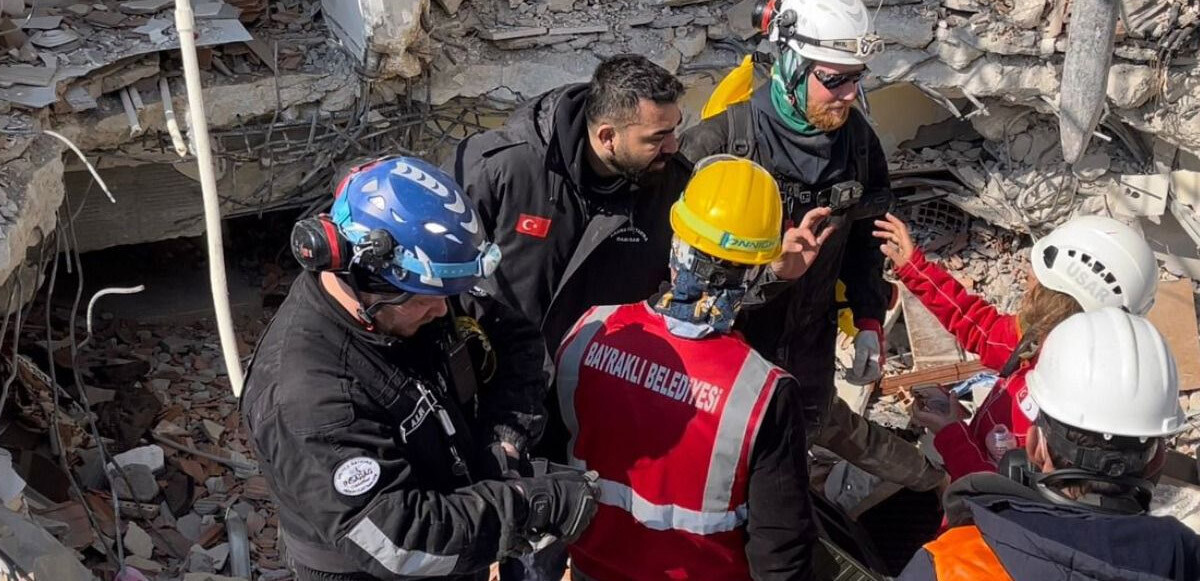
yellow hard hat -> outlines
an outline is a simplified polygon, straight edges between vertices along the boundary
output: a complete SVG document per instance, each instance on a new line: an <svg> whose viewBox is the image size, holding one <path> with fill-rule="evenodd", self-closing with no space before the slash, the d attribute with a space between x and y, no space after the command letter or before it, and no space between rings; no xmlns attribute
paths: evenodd
<svg viewBox="0 0 1200 581"><path fill-rule="evenodd" d="M671 208L670 222L675 235L692 247L713 257L747 265L762 265L773 261L781 252L782 204L777 183L767 170L752 161L728 155L715 155L700 160L680 199Z"/></svg>

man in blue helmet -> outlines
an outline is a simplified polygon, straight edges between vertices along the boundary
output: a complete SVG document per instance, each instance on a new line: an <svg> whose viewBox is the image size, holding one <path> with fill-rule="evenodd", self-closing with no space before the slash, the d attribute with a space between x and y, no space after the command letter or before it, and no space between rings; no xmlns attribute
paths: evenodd
<svg viewBox="0 0 1200 581"><path fill-rule="evenodd" d="M481 450L494 443L517 448L528 435L527 411L500 386L484 385L476 395L451 360L456 348L442 339L455 335L448 302L482 320L503 323L499 305L463 293L494 271L501 257L498 247L485 239L476 213L450 177L421 160L396 156L354 168L338 187L331 215L299 221L293 233L292 251L305 268L259 343L249 369L241 407L279 509L280 530L287 557L299 579L340 580L411 578L485 579L490 563L557 539L571 540L581 533L596 509L589 477L573 472L490 481Z"/></svg>

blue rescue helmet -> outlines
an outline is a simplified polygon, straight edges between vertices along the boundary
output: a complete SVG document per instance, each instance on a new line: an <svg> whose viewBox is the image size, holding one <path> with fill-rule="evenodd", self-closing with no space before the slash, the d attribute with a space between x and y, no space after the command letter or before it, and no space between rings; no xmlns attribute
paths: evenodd
<svg viewBox="0 0 1200 581"><path fill-rule="evenodd" d="M330 217L338 232L354 248L349 266L362 268L385 281L397 291L425 295L452 296L468 290L493 273L502 258L499 247L485 238L478 214L457 183L445 172L423 160L412 157L395 156L381 159L354 168L337 187Z"/></svg>

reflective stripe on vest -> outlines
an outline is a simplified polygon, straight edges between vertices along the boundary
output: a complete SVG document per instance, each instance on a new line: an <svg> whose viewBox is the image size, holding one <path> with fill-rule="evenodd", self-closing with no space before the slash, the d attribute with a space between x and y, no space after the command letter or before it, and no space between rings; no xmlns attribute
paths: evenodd
<svg viewBox="0 0 1200 581"><path fill-rule="evenodd" d="M569 332L559 351L556 383L565 424L571 434L568 449L572 464L580 468L588 468L587 458L577 458L576 445L580 432L575 401L582 370L599 334L613 331L605 326L618 313L622 321L637 321L638 332L645 333L650 327L661 331L663 340L694 344L710 341L713 349L705 355L730 359L729 369L738 368L727 385L717 386L727 392L721 408L715 410L719 415L706 471L694 470L695 474L707 474L699 506L682 506L678 504L658 504L649 500L628 485L614 480L602 472L600 502L623 510L651 531L678 530L700 535L707 535L731 531L745 525L748 512L744 494L734 495L739 475L744 479L752 444L765 409L783 372L756 354L745 344L730 337L716 337L699 341L669 337L659 316L642 303L618 307L596 307L589 311ZM645 388L646 398L660 398L671 396ZM632 356L646 356L611 338ZM603 421L602 412L598 410L592 421ZM583 388L603 390L605 386L592 384ZM693 440L704 436L682 435Z"/></svg>
<svg viewBox="0 0 1200 581"><path fill-rule="evenodd" d="M924 548L931 554L937 581L971 581L984 579L994 581L1012 581L1011 577L983 538L978 528L972 525L952 528L935 540L927 543Z"/></svg>
<svg viewBox="0 0 1200 581"><path fill-rule="evenodd" d="M744 503L734 510L728 511L695 511L675 505L661 505L655 504L641 497L627 485L607 479L600 479L600 502L629 512L638 522L653 530L681 530L700 535L705 535L734 530L745 524L747 517L747 507Z"/></svg>

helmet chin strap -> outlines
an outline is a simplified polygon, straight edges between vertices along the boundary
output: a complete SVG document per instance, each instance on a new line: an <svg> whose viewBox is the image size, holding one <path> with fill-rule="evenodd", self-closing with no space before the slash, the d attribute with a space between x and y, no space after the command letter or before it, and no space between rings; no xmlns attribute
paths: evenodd
<svg viewBox="0 0 1200 581"><path fill-rule="evenodd" d="M387 306L403 304L413 297L413 293L403 292L393 297L365 304L363 298L365 278L370 275L358 269L353 269L347 277L347 281L353 293L359 304L356 314L368 330L373 330L376 324L375 316L380 309Z"/></svg>

